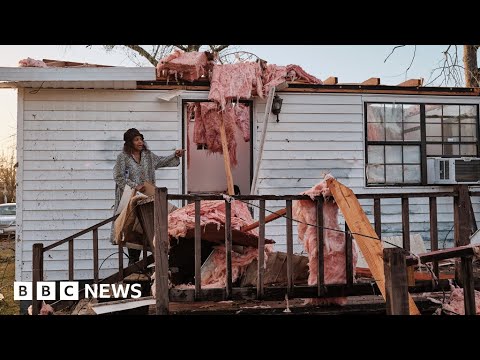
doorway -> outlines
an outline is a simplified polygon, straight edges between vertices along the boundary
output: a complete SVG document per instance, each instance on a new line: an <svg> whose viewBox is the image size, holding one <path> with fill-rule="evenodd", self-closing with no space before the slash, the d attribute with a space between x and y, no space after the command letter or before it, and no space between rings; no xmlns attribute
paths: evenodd
<svg viewBox="0 0 480 360"><path fill-rule="evenodd" d="M194 141L195 116L191 112L187 111L187 106L194 104L209 103L208 101L202 100L184 100L182 108L183 118L183 148L187 149L186 161L183 161L183 172L184 176L183 187L183 193L189 194L194 193L222 193L227 189L227 185L223 154L210 152L206 146L198 145ZM242 132L238 126L234 126L234 135L237 146L236 150L237 166L230 165L234 184L237 185L242 195L246 195L250 194L250 189L253 173L253 147L252 143L253 133L252 125L253 111L253 103L250 101L240 101L241 104L248 107L250 140L246 142Z"/></svg>

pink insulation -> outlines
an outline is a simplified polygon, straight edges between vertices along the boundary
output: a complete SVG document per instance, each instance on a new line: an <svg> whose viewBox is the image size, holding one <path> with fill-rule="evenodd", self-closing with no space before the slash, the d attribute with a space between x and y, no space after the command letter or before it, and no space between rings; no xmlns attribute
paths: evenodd
<svg viewBox="0 0 480 360"><path fill-rule="evenodd" d="M47 66L48 65L44 62L40 60L36 60L28 57L27 59L23 59L19 61L18 66L21 67L37 67L46 68Z"/></svg>
<svg viewBox="0 0 480 360"><path fill-rule="evenodd" d="M287 78L291 81L301 80L311 84L322 84L322 81L304 71L300 66L291 64L292 65L287 65L286 69L287 73Z"/></svg>
<svg viewBox="0 0 480 360"><path fill-rule="evenodd" d="M263 99L263 88L261 68L259 63L253 62L218 65L214 65L212 76L210 83L210 90L208 99L214 101L219 104L222 110L224 110L228 101L242 99L250 99L254 91Z"/></svg>
<svg viewBox="0 0 480 360"><path fill-rule="evenodd" d="M268 64L265 69L263 73L263 78L265 94L268 94L271 88L279 85L286 81L287 72L287 68L284 66L278 66L274 64Z"/></svg>
<svg viewBox="0 0 480 360"><path fill-rule="evenodd" d="M169 236L176 238L184 237L187 233L188 229L193 229L195 226L195 213L194 202L184 207L171 212L168 219L169 229L168 227ZM201 202L200 217L201 226L203 227L209 223L213 223L219 226L225 223L225 201L221 200L206 200ZM231 223L232 229L239 229L243 226L253 223L254 221L246 204L240 201L232 201L231 206L231 215L232 213ZM254 229L248 232L257 235L258 235L258 229Z"/></svg>
<svg viewBox="0 0 480 360"><path fill-rule="evenodd" d="M212 66L212 62L208 60L206 52L184 52L180 50L175 50L173 53L158 62L157 67L157 77L165 77L174 76L176 80L181 79L192 82L201 78L202 77L207 77Z"/></svg>
<svg viewBox="0 0 480 360"><path fill-rule="evenodd" d="M225 116L225 112L219 112L217 105L218 104L203 102L197 105L196 115L195 119L194 138L194 143L205 143L209 152L214 153L223 153L220 131L220 126L223 119L230 158L230 162L233 167L237 165L235 132L236 130L235 118L231 116Z"/></svg>
<svg viewBox="0 0 480 360"><path fill-rule="evenodd" d="M235 123L241 131L244 141L247 142L250 140L250 108L244 104L238 103L234 106L228 105L225 112L224 117L230 117L232 118L226 121L230 123Z"/></svg>
<svg viewBox="0 0 480 360"><path fill-rule="evenodd" d="M462 288L451 286L451 292L450 296L449 303L443 305L443 309L449 312L460 315L465 315L464 298L464 293ZM480 291L475 290L475 295L476 315L480 315Z"/></svg>
<svg viewBox="0 0 480 360"><path fill-rule="evenodd" d="M211 271L207 272L206 276L201 277L202 287L207 288L218 288L225 287L226 279L226 253L225 246L217 246L213 252L211 261L215 264L215 268ZM236 282L243 273L249 264L254 260L258 258L258 249L251 247L245 247L243 254L232 251L232 283ZM267 253L268 245L265 249Z"/></svg>
<svg viewBox="0 0 480 360"><path fill-rule="evenodd" d="M39 311L39 315L52 315L54 314L54 310L51 305L45 303L45 301L42 301L42 305ZM27 310L28 315L33 315L33 310L32 305L30 305Z"/></svg>
<svg viewBox="0 0 480 360"><path fill-rule="evenodd" d="M305 223L316 225L316 205L313 197L322 195L326 199L323 206L324 220L324 226L331 229L341 230L338 221L338 206L334 202L326 183L325 180L303 193L310 196L312 200L302 200L294 201L293 206L293 218L301 222L297 223L299 240L308 254L309 260L309 272L308 285L317 285L317 278L318 250L316 246L317 238L317 231L316 227L307 225ZM346 283L345 242L345 236L342 232L324 229L324 276L326 284L339 284ZM312 299L311 303L319 304L330 303L334 303L342 305L346 303L346 298L330 298L328 299ZM356 269L357 255L356 245L354 241L352 246L353 254L353 269Z"/></svg>

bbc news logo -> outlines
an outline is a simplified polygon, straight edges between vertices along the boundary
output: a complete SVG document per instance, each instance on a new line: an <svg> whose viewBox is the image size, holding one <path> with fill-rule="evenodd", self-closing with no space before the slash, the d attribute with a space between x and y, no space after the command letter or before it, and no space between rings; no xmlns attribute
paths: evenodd
<svg viewBox="0 0 480 360"><path fill-rule="evenodd" d="M84 290L84 298L126 298L129 296L134 299L141 297L141 284L134 284L86 284ZM42 281L37 283L37 300L79 300L79 283L75 281L63 282L59 282L59 289L60 299L56 298L57 293L56 289L57 283L55 282ZM14 282L14 300L33 300L33 286L32 282Z"/></svg>

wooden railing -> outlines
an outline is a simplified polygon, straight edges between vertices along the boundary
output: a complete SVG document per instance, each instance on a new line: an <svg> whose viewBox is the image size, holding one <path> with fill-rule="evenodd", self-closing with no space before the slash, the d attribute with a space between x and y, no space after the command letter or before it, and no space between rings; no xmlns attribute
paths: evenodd
<svg viewBox="0 0 480 360"><path fill-rule="evenodd" d="M146 256L137 264L124 268L123 263L123 247L118 245L118 272L100 282L111 282L120 281L134 271L138 264L144 267L155 260L156 292L156 314L167 314L169 301L218 300L245 298L280 300L287 294L290 298L333 297L372 294L371 284L354 284L352 237L345 225L346 284L325 284L324 256L318 256L317 286L294 286L293 259L293 234L292 201L311 199L305 195L256 195L234 196L235 199L243 201L259 201L259 229L257 283L256 288L234 288L232 282L232 249L231 204L221 195L186 195L168 194L167 188L155 188L154 215L155 245L154 256ZM373 200L373 215L375 232L381 237L382 226L381 219L381 199L401 198L403 230L403 246L405 250L410 251L410 235L409 198L429 198L430 238L432 252L438 249L437 197L453 197L454 208L455 246L467 245L473 228L470 196L480 196L480 192L468 192L468 187L463 185L450 192L433 192L390 194L359 194L356 198ZM194 241L195 263L195 289L177 290L168 288L168 200L180 200L193 201L195 205L195 237ZM226 268L227 275L225 289L201 289L201 245L200 206L202 200L224 200L226 212L225 234ZM265 216L267 200L285 201L286 209L287 287L265 287L264 280ZM44 247L40 242L33 245L32 279L33 283L33 314L38 314L39 310L36 289L37 282L43 280L44 253L68 242L68 280L74 280L74 239L92 231L93 253L93 281L99 283L98 248L98 228L115 220L117 215L53 244ZM323 217L323 197L315 197L317 226L317 249L324 249ZM462 258L462 270L472 273L471 258ZM410 287L410 292L434 290L431 284ZM433 258L433 271L438 276L438 258ZM464 277L459 267L457 279L460 283ZM440 287L446 288L448 284L440 283Z"/></svg>
<svg viewBox="0 0 480 360"><path fill-rule="evenodd" d="M32 314L35 315L39 314L40 304L37 298L37 283L44 280L43 279L44 254L48 251L68 242L68 281L74 281L74 240L79 237L92 231L93 253L93 279L95 283L99 283L99 262L98 239L98 230L100 227L112 222L119 216L116 215L92 226L73 235L44 247L43 243L36 243L33 245L32 262L32 300ZM118 248L119 256L119 275L120 273L123 279L123 249L120 244Z"/></svg>
<svg viewBox="0 0 480 360"><path fill-rule="evenodd" d="M352 237L345 226L346 284L325 284L324 257L318 256L317 286L294 286L294 278L292 262L293 258L292 201L310 199L310 197L303 195L257 195L235 196L234 199L245 201L259 200L259 229L257 283L256 289L248 288L233 288L231 263L232 235L230 216L231 212L231 204L221 195L169 195L166 188L156 188L155 209L160 216L155 215L155 233L156 245L155 262L157 285L156 290L157 314L167 314L169 301L220 300L241 298L272 299L282 300L286 293L290 298L321 297L332 297L371 294L372 289L370 284L353 284ZM168 200L185 200L195 202L195 290L168 289L168 259L167 255L168 243L167 208ZM450 192L431 192L392 194L357 194L358 199L373 199L374 228L381 239L381 199L401 198L403 247L406 251L410 252L410 233L409 198L429 198L430 233L431 249L438 250L437 197L453 197L454 209L455 245L468 244L470 232L465 229L470 229L470 213L465 210L470 203L467 186L463 185ZM226 212L225 237L226 265L227 278L224 289L201 289L201 234L199 209L202 200L224 200ZM286 202L287 287L265 287L264 280L265 200L280 200ZM322 250L324 245L323 218L323 197L315 197L317 213L317 248ZM414 282L410 287L411 292L436 290L432 285L416 286ZM438 276L438 259L434 259L433 272ZM440 282L438 288L447 288L448 284ZM458 276L457 280L461 281L462 276ZM469 267L466 259L465 268ZM318 253L323 255L323 250Z"/></svg>

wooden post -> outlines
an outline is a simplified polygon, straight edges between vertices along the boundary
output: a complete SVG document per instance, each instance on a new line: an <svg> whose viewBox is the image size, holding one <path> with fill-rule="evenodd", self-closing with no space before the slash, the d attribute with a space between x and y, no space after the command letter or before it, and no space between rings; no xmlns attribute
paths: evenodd
<svg viewBox="0 0 480 360"><path fill-rule="evenodd" d="M462 257L461 262L462 276L464 293L464 297L465 315L476 315L475 291L474 282L474 278L472 261L472 257Z"/></svg>
<svg viewBox="0 0 480 360"><path fill-rule="evenodd" d="M94 278L94 283L98 283L99 279L99 262L98 257L99 259L98 248L98 228L97 228L93 230L93 258Z"/></svg>
<svg viewBox="0 0 480 360"><path fill-rule="evenodd" d="M437 212L437 201L436 197L429 197L430 219L430 239L431 251L435 251L438 250L438 235ZM439 277L439 269L438 262L439 261L435 260L432 262L433 266L433 271L437 278Z"/></svg>
<svg viewBox="0 0 480 360"><path fill-rule="evenodd" d="M327 180L327 184L351 231L372 273L374 279L384 298L386 299L385 286L385 280L383 258L383 247L380 241L374 240L379 238L375 232L353 191L333 178ZM420 313L412 297L409 295L409 306L410 314L415 315L419 315Z"/></svg>
<svg viewBox="0 0 480 360"><path fill-rule="evenodd" d="M225 200L225 214L226 218L225 223L225 237L226 259L226 298L230 299L232 295L232 239L231 216L231 203Z"/></svg>
<svg viewBox="0 0 480 360"><path fill-rule="evenodd" d="M396 248L383 249L385 279L386 299L386 307L387 315L409 315L409 298L407 280L407 275L405 253L404 249Z"/></svg>
<svg viewBox="0 0 480 360"><path fill-rule="evenodd" d="M258 259L257 282L257 299L261 299L264 295L264 283L265 261L265 255L264 251L265 241L265 200L259 200L259 226L258 249Z"/></svg>
<svg viewBox="0 0 480 360"><path fill-rule="evenodd" d="M74 241L73 239L68 242L68 263L69 281L73 281L74 279Z"/></svg>
<svg viewBox="0 0 480 360"><path fill-rule="evenodd" d="M322 196L318 196L316 199L316 218L317 230L316 228L317 236L318 262L317 267L317 295L321 297L324 293L324 283L325 285L324 276L324 231L323 227L324 223L323 210L323 204L324 200Z"/></svg>
<svg viewBox="0 0 480 360"><path fill-rule="evenodd" d="M43 280L43 243L34 243L32 251L32 315L38 315L41 307L40 302L37 298L38 297L37 290L37 283Z"/></svg>
<svg viewBox="0 0 480 360"><path fill-rule="evenodd" d="M462 246L470 244L470 202L468 189L468 185L457 185L456 189L459 195L454 197L454 225L455 229L454 234L455 247ZM458 260L456 262L455 273L456 281L463 287L463 283L462 266Z"/></svg>
<svg viewBox="0 0 480 360"><path fill-rule="evenodd" d="M293 274L293 233L292 210L292 200L286 200L286 207L287 211L286 214L287 218L286 221L286 231L287 253L287 293L290 298L293 294L294 279Z"/></svg>
<svg viewBox="0 0 480 360"><path fill-rule="evenodd" d="M353 284L353 253L352 236L349 230L348 225L349 224L345 223L345 246L346 268L346 282L347 286L352 286Z"/></svg>
<svg viewBox="0 0 480 360"><path fill-rule="evenodd" d="M380 239L382 237L381 230L381 202L380 198L374 198L374 219L375 231L377 234Z"/></svg>
<svg viewBox="0 0 480 360"><path fill-rule="evenodd" d="M228 195L234 195L233 177L231 171L230 163L230 159L228 145L225 129L224 122L222 118L220 125L220 132L222 145L222 149L224 161L224 165L225 169L227 183Z"/></svg>
<svg viewBox="0 0 480 360"><path fill-rule="evenodd" d="M201 294L201 260L202 262L201 255L201 234L200 215L200 211L201 205L200 200L195 200L195 237L194 241L195 261L195 298L197 301L200 300Z"/></svg>
<svg viewBox="0 0 480 360"><path fill-rule="evenodd" d="M166 315L169 311L169 300L168 277L168 250L169 246L168 227L168 192L167 188L164 187L155 189L154 210L155 248L155 279L156 287L155 291L156 297L156 315Z"/></svg>

